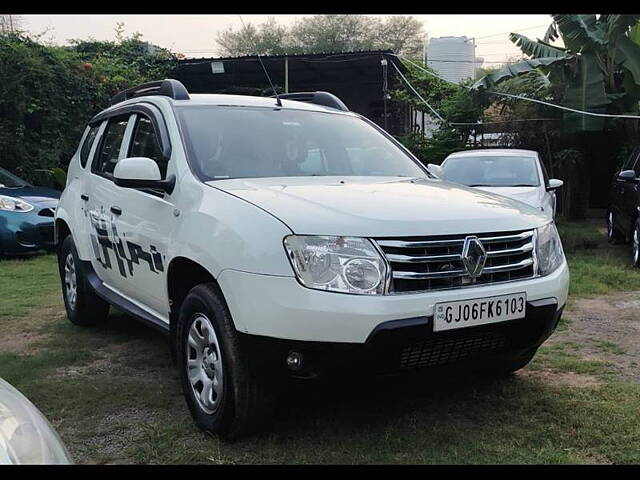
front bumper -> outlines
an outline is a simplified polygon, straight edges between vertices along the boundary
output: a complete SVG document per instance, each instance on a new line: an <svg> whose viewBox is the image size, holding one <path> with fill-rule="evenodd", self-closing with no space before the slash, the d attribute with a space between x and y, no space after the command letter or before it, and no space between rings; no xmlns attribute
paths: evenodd
<svg viewBox="0 0 640 480"><path fill-rule="evenodd" d="M0 254L20 254L32 252L43 249L51 249L55 248L54 237L53 207L46 206L44 207L36 207L33 211L25 213L13 212L0 212Z"/></svg>
<svg viewBox="0 0 640 480"><path fill-rule="evenodd" d="M558 309L564 305L568 296L569 272L566 262L549 276L519 281L423 293L375 296L354 295L320 291L302 287L295 278L254 274L232 270L225 270L217 277L237 330L242 333L289 340L364 344L379 325L394 320L419 319L424 323L428 318L433 316L435 303L455 301L502 295L519 292L526 292L528 302L550 299L554 300Z"/></svg>
<svg viewBox="0 0 640 480"><path fill-rule="evenodd" d="M294 341L249 335L241 335L250 350L257 358L260 365L272 371L284 371L300 378L312 378L327 374L344 375L352 372L386 374L407 373L421 369L458 368L473 370L487 365L526 357L549 337L556 327L561 317L563 306L559 308L554 298L528 302L526 318L518 320L433 333L432 323L433 317L391 321L380 324L363 344ZM294 351L302 360L300 367L289 371L285 368L287 356Z"/></svg>

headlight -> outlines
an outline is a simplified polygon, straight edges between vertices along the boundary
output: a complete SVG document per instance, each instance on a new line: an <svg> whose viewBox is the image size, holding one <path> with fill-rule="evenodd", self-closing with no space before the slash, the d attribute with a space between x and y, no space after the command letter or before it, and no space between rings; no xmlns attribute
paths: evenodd
<svg viewBox="0 0 640 480"><path fill-rule="evenodd" d="M538 273L543 276L552 273L562 264L564 257L560 238L557 230L555 224L552 222L537 229L536 255L538 266Z"/></svg>
<svg viewBox="0 0 640 480"><path fill-rule="evenodd" d="M59 437L39 410L19 392L6 382L0 379L0 466L8 464L71 464L71 459L68 452Z"/></svg>
<svg viewBox="0 0 640 480"><path fill-rule="evenodd" d="M34 209L32 205L19 199L11 197L0 195L0 211L24 212L28 212Z"/></svg>
<svg viewBox="0 0 640 480"><path fill-rule="evenodd" d="M304 236L292 235L285 238L284 243L287 252L298 280L306 287L330 291L357 294L383 294L387 270L386 263L369 239L354 237L320 236Z"/></svg>

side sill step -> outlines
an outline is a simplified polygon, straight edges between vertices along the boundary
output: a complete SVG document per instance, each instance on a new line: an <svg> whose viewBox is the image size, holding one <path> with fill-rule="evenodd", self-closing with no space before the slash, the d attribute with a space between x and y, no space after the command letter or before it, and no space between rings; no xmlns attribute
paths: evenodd
<svg viewBox="0 0 640 480"><path fill-rule="evenodd" d="M120 295L107 288L99 278L95 272L90 262L82 261L81 263L85 275L91 287L97 295L112 305L132 316L137 320L144 324L153 328L167 335L170 334L169 325L154 315L146 311Z"/></svg>

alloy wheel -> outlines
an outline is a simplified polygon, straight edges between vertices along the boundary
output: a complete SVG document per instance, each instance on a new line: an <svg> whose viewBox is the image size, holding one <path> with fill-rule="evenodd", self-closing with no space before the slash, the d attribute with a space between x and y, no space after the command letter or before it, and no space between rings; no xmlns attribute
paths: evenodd
<svg viewBox="0 0 640 480"><path fill-rule="evenodd" d="M222 398L223 386L223 369L222 358L219 343L213 326L207 315L198 312L191 324L188 335L186 353L186 366L188 379L194 396L201 409L210 415L218 409Z"/></svg>
<svg viewBox="0 0 640 480"><path fill-rule="evenodd" d="M77 299L77 279L75 265L72 253L69 252L65 260L64 272L65 288L65 292L68 305L71 310L75 310L76 303Z"/></svg>
<svg viewBox="0 0 640 480"><path fill-rule="evenodd" d="M632 241L632 254L634 265L638 265L640 258L640 237L639 226L637 223L634 229Z"/></svg>

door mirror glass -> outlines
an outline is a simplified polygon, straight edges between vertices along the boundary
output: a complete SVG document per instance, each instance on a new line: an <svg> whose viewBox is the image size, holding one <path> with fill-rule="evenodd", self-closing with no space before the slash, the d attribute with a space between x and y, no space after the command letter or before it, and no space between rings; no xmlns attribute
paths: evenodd
<svg viewBox="0 0 640 480"><path fill-rule="evenodd" d="M634 181L636 178L636 174L634 170L622 170L618 175L618 179L619 179L623 181Z"/></svg>
<svg viewBox="0 0 640 480"><path fill-rule="evenodd" d="M563 181L558 179L550 179L548 185L547 190L554 190L559 188L563 186Z"/></svg>
<svg viewBox="0 0 640 480"><path fill-rule="evenodd" d="M159 189L171 193L175 184L175 177L171 176L165 180L161 180L161 174L157 164L154 160L144 157L130 157L119 160L114 169L114 181L117 186L128 188L140 188Z"/></svg>
<svg viewBox="0 0 640 480"><path fill-rule="evenodd" d="M428 170L439 178L443 178L442 173L443 173L442 168L440 165L429 163L427 166Z"/></svg>

